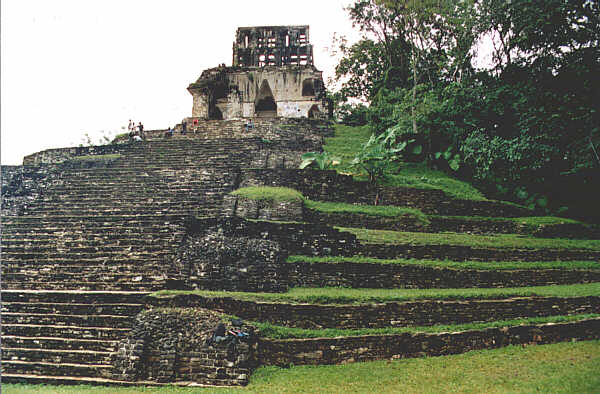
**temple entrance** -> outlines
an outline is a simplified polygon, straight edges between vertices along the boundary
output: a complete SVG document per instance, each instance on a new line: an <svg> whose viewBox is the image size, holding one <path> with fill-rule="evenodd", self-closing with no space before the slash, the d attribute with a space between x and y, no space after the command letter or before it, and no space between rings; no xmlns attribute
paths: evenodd
<svg viewBox="0 0 600 394"><path fill-rule="evenodd" d="M318 107L319 106L315 104L309 109L308 114L308 118L320 118L321 116L321 112Z"/></svg>
<svg viewBox="0 0 600 394"><path fill-rule="evenodd" d="M255 107L255 112L257 117L277 117L277 106L273 96L272 92L268 83L265 79L262 83L256 100Z"/></svg>

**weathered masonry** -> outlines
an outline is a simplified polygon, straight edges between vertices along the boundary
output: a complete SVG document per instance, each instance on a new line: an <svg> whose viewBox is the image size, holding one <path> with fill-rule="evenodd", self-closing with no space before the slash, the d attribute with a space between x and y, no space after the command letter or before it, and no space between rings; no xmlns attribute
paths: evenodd
<svg viewBox="0 0 600 394"><path fill-rule="evenodd" d="M229 119L258 117L313 118L321 118L328 115L329 105L325 98L325 90L321 71L317 70L313 63L313 48L309 41L309 26L264 26L262 27L241 27L237 29L235 41L233 45L233 65L229 67L223 65L203 71L199 79L187 87L193 98L192 117L187 119L188 122L201 119Z"/></svg>

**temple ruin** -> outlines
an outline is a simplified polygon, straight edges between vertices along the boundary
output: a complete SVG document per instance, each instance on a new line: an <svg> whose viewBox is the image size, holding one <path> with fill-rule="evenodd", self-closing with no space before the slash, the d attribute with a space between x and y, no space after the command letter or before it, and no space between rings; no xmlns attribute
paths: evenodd
<svg viewBox="0 0 600 394"><path fill-rule="evenodd" d="M322 72L316 69L313 62L313 48L309 41L309 26L278 26L238 27L233 45L233 59L231 67L223 65L203 71L199 79L187 87L193 98L192 120L223 119L223 120L258 117L265 118L281 117L288 118L323 118L329 114L329 104L326 100Z"/></svg>

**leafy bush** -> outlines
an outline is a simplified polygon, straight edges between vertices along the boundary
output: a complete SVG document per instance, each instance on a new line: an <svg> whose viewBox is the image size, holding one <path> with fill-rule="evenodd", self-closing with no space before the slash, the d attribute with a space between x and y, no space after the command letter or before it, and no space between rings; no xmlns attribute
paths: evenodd
<svg viewBox="0 0 600 394"><path fill-rule="evenodd" d="M335 166L340 164L341 160L338 158L329 154L329 153L325 151L320 153L318 152L309 152L302 155L302 161L298 168L303 169L310 166L316 167L321 170L325 170L333 168Z"/></svg>

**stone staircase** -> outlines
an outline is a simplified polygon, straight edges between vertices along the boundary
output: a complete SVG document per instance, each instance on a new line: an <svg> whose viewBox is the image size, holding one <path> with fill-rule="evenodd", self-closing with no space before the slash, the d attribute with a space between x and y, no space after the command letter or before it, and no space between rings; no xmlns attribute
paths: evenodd
<svg viewBox="0 0 600 394"><path fill-rule="evenodd" d="M130 330L133 317L142 310L145 293L135 292L101 292L18 290L3 290L2 295L2 374L3 382L69 382L74 383L91 382L90 378L99 379L107 383L111 383L112 369L111 359L118 343Z"/></svg>
<svg viewBox="0 0 600 394"><path fill-rule="evenodd" d="M290 131L275 128L277 122L261 121L250 135L240 134L244 126L238 122L210 122L202 132L165 139L161 133L149 133L148 141L98 147L56 149L37 153L24 159L25 166L2 167L2 284L2 374L4 382L24 382L66 384L128 384L113 378L112 360L118 343L130 332L133 317L142 309L146 292L165 288L172 259L185 234L184 220L193 215L220 215L223 196L237 187L240 167L284 166L286 160L298 160L303 148L322 143L321 131L301 138L299 148L284 141Z"/></svg>

